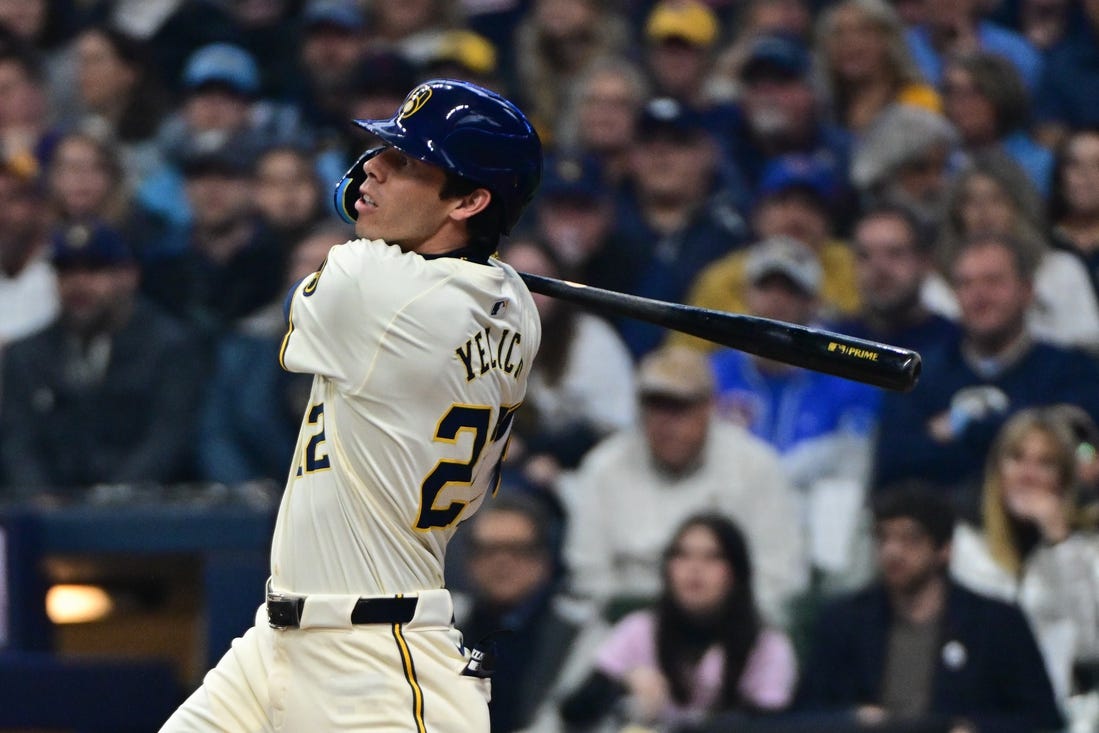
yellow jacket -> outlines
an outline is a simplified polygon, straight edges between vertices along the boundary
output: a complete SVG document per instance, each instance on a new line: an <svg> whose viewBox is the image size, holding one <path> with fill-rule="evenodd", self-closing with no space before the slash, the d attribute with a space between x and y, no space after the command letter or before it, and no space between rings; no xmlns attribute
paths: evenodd
<svg viewBox="0 0 1099 733"><path fill-rule="evenodd" d="M712 263L697 276L688 297L688 305L727 312L745 313L747 309L745 298L745 263L748 250L737 250ZM838 240L828 240L819 253L823 274L820 298L820 315L825 318L856 313L860 304L855 278L853 253L847 244ZM671 332L668 339L669 343L681 344L707 351L717 348L715 343L677 332Z"/></svg>

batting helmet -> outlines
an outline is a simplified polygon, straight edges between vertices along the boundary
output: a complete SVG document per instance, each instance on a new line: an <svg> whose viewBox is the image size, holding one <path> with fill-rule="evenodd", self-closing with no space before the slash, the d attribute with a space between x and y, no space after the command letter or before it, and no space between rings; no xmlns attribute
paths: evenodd
<svg viewBox="0 0 1099 733"><path fill-rule="evenodd" d="M387 120L355 120L356 124L372 133L385 143L413 157L453 173L489 190L501 211L500 234L508 234L538 187L542 172L542 148L538 135L523 113L512 103L499 95L472 83L454 80L430 80L412 90L394 116ZM380 151L373 148L352 166L337 186L335 193L335 205L341 217L352 224L357 215L353 206L364 178L363 162Z"/></svg>

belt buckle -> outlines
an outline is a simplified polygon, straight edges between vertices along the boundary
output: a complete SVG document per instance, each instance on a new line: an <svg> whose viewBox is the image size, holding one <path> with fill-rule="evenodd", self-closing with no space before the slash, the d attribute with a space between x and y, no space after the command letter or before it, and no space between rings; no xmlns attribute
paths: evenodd
<svg viewBox="0 0 1099 733"><path fill-rule="evenodd" d="M266 605L269 623L272 628L287 628L300 626L301 611L304 604L304 598L289 596L279 593L268 593Z"/></svg>

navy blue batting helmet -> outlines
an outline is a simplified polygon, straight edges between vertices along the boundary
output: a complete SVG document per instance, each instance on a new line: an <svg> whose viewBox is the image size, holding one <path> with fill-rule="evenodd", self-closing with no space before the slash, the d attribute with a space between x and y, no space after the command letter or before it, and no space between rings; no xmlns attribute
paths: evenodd
<svg viewBox="0 0 1099 733"><path fill-rule="evenodd" d="M542 172L542 148L538 135L524 114L512 103L496 93L469 82L441 79L424 82L411 91L392 118L385 120L355 120L356 124L372 133L385 143L413 157L446 170L489 190L501 208L501 234L509 233L538 187ZM371 156L378 153L376 149L368 152L353 165L338 185L335 194L335 205L341 217L352 224L357 215L353 206L365 176L361 165Z"/></svg>

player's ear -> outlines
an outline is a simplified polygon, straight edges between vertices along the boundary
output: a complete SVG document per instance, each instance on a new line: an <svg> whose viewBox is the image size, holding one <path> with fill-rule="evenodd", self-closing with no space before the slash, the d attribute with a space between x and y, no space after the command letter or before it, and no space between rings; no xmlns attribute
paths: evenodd
<svg viewBox="0 0 1099 733"><path fill-rule="evenodd" d="M465 221L486 209L491 202L492 195L488 189L479 187L469 193L462 196L457 200L457 205L451 212L451 217L460 221Z"/></svg>

